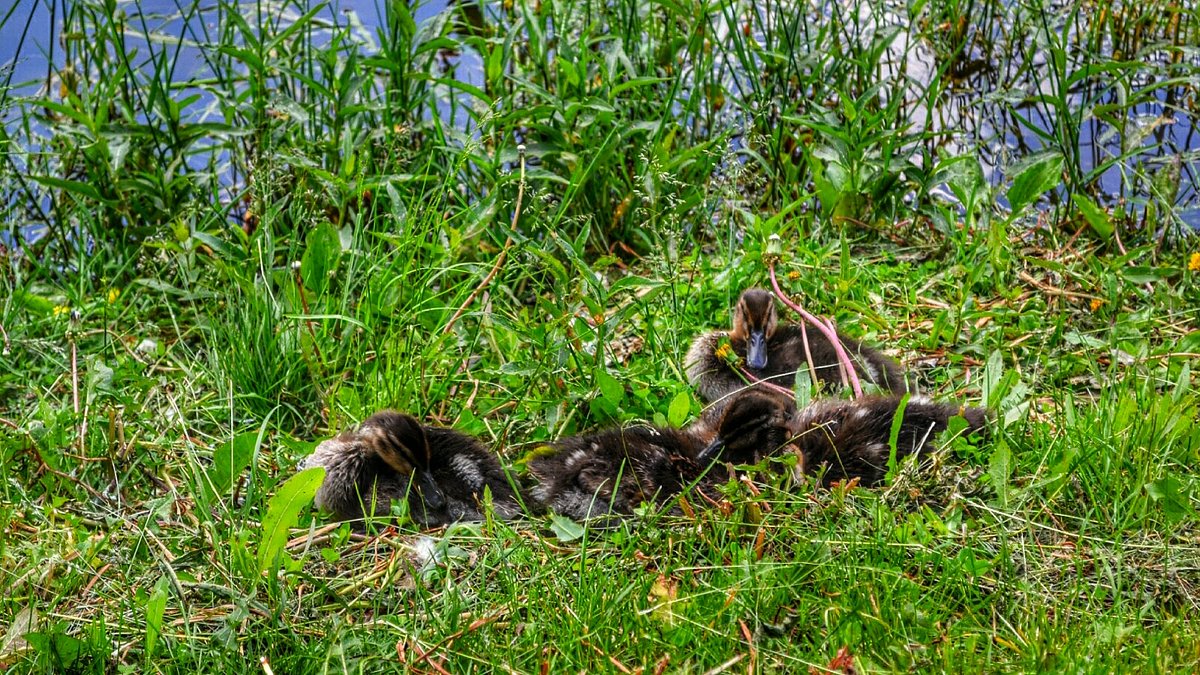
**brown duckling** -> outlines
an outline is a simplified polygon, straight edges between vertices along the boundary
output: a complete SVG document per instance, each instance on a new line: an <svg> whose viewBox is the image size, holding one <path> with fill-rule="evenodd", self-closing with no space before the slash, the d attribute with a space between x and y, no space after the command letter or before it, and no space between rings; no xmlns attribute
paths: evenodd
<svg viewBox="0 0 1200 675"><path fill-rule="evenodd" d="M485 486L490 489L495 513L503 519L516 518L522 511L519 501L496 457L476 439L451 429L423 425L410 415L388 410L375 413L357 429L321 443L301 467L323 466L327 472L315 500L316 504L343 520L360 519L366 514L383 517L389 514L393 500L406 498L412 520L426 529L464 520L482 520L482 502Z"/></svg>
<svg viewBox="0 0 1200 675"><path fill-rule="evenodd" d="M900 404L901 396L871 396L854 400L824 399L798 411L790 400L778 395L749 391L735 396L722 418L721 433L696 457L701 465L717 459L738 464L758 464L764 457L784 451L799 452L805 473L820 475L824 485L857 477L863 486L877 486L886 476L890 454L891 427ZM897 437L896 452L898 461L909 455L925 453L939 433L946 429L950 418L960 414L966 419L968 435L986 430L987 410L936 402L924 396L912 396L906 404ZM735 444L727 445L729 439L736 439Z"/></svg>
<svg viewBox="0 0 1200 675"><path fill-rule="evenodd" d="M726 464L754 464L789 451L800 455L799 469L820 476L824 485L857 477L863 486L876 486L886 477L892 424L902 396L873 396L855 400L826 399L798 411L791 399L772 393L750 390L733 395L722 411L712 407L694 424L684 430L639 426L564 439L553 445L550 453L533 458L528 466L540 483L532 492L533 499L561 514L580 520L601 516L629 515L644 502L664 503L692 485L703 493L730 478ZM983 409L936 402L916 395L906 403L897 439L897 459L925 453L953 415L965 416L968 435L985 429L987 414Z"/></svg>
<svg viewBox="0 0 1200 675"><path fill-rule="evenodd" d="M796 371L809 368L801 325L779 322L773 294L761 289L748 289L741 296L733 312L731 330L705 333L695 339L685 358L685 366L689 380L703 401L721 403L728 395L751 386L739 371L718 355L719 343L725 338L748 372L756 378L790 389L794 386ZM903 372L895 361L878 351L838 332L843 347L852 360L859 377L873 383L883 390L898 393L907 391ZM839 388L842 383L838 354L828 338L818 329L809 325L806 330L808 348L816 378L828 388Z"/></svg>
<svg viewBox="0 0 1200 675"><path fill-rule="evenodd" d="M636 507L645 502L662 503L680 492L703 473L694 458L704 443L680 430L647 426L634 426L563 439L552 445L548 453L534 457L528 464L529 471L539 482L530 493L534 500L560 514L579 520L611 515L631 515Z"/></svg>
<svg viewBox="0 0 1200 675"><path fill-rule="evenodd" d="M869 487L880 484L886 476L890 454L891 427L902 397L898 396L869 396L854 400L824 399L796 412L790 423L794 436L792 443L802 455L805 472L819 476L826 486L835 482L858 478L861 485ZM938 434L946 429L951 416L963 416L967 423L967 435L984 431L987 419L987 410L938 402L923 396L912 396L904 408L896 444L897 461L909 455L920 456L928 451Z"/></svg>
<svg viewBox="0 0 1200 675"><path fill-rule="evenodd" d="M722 460L737 463L753 463L785 446L791 437L791 410L780 404L779 397L756 393L738 396L717 417L711 412L685 430L641 425L567 438L552 444L550 452L531 459L528 469L540 482L531 492L533 499L558 513L579 520L612 515L631 515L644 502L664 503L693 485L703 492L730 479L724 467L709 466L719 450Z"/></svg>

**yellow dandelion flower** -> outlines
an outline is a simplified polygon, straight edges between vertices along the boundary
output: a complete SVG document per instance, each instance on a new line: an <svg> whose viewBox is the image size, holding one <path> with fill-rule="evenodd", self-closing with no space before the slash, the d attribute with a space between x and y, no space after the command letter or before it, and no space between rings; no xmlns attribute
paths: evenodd
<svg viewBox="0 0 1200 675"><path fill-rule="evenodd" d="M1191 254L1188 263L1188 267L1189 271L1200 271L1200 250Z"/></svg>
<svg viewBox="0 0 1200 675"><path fill-rule="evenodd" d="M1090 303L1090 311L1094 313L1104 304L1104 301L1099 298L1093 298Z"/></svg>
<svg viewBox="0 0 1200 675"><path fill-rule="evenodd" d="M719 359L723 360L728 358L732 350L729 344L720 344L715 351L715 356Z"/></svg>
<svg viewBox="0 0 1200 675"><path fill-rule="evenodd" d="M109 304L115 303L120 294L120 290L116 288L111 288L107 294L107 300Z"/></svg>
<svg viewBox="0 0 1200 675"><path fill-rule="evenodd" d="M789 280L795 281L800 279L801 273L797 270L792 270L787 275Z"/></svg>
<svg viewBox="0 0 1200 675"><path fill-rule="evenodd" d="M53 316L57 317L64 314L68 314L70 311L70 307L65 305L58 305L53 308Z"/></svg>

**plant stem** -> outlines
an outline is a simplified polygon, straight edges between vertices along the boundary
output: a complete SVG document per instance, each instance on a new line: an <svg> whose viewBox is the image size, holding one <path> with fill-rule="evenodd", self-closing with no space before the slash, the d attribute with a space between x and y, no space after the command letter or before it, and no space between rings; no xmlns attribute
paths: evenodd
<svg viewBox="0 0 1200 675"><path fill-rule="evenodd" d="M824 334L833 346L839 358L839 364L843 371L843 382L847 377L857 399L863 396L860 382L853 364L841 343L831 320L826 320L827 324L817 317L811 314L789 298L782 290L777 280L774 260L768 262L769 274L772 286L777 295L784 304L801 315L804 320L810 322Z"/></svg>

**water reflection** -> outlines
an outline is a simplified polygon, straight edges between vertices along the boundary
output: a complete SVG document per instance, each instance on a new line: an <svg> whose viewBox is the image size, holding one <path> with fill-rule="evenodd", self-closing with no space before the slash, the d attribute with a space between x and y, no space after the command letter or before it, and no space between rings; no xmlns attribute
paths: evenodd
<svg viewBox="0 0 1200 675"><path fill-rule="evenodd" d="M1197 167L1200 145L1196 124L1196 72L1200 72L1200 53L1167 42L1159 45L1131 43L1117 30L1101 34L1067 5L1044 12L1041 27L1030 35L1016 34L1016 15L1028 7L983 1L968 22L930 28L931 15L910 16L908 5L871 2L755 3L733 1L730 10L708 16L714 40L725 40L742 27L729 22L756 12L758 26L784 25L794 12L833 15L854 28L842 38L868 44L885 36L891 40L881 61L880 78L903 94L910 133L948 155L976 154L990 183L1000 186L1023 159L1048 150L1062 151L1074 176L1098 185L1107 206L1146 198L1155 172L1178 170L1179 192L1170 196L1182 221L1200 228ZM170 58L175 100L197 95L187 106L185 119L196 123L220 120L224 113L204 83L217 77L206 46L218 42L218 7L165 0L124 1L116 5L126 18L124 34L140 69L154 69L156 58ZM53 72L62 68L62 40L87 37L60 35L62 5L51 0L17 0L17 9L0 30L0 74L9 81L4 122L11 128L24 109L13 98L35 96L69 84ZM329 44L335 32L344 32L363 54L377 53L386 0L343 0L329 4L249 3L242 5L243 17L252 25L289 26L316 7L310 38L317 47ZM440 66L447 76L477 88L484 87L484 59L467 45L439 49ZM737 100L747 98L759 73L746 73L736 63L718 62L731 102L717 121L742 126L755 111L737 109ZM440 83L435 108L430 111L470 135L480 101ZM1097 50L1123 56L1102 72L1090 73L1087 58L1077 50L1055 55L1049 46L1093 45ZM448 2L418 3L413 14L419 25L445 19ZM214 165L229 168L219 179L234 193L241 183L227 157L218 156ZM516 21L490 4L477 19L494 23ZM214 166L213 158L196 151L186 161L194 171ZM698 77L683 64L685 95L706 95L693 84ZM27 151L49 138L35 123ZM769 39L757 28L746 35L768 47ZM949 83L949 91L930 97L930 87ZM801 34L795 35L794 49L807 49ZM1175 34L1188 17L1175 15ZM213 152L226 152L219 143L211 143ZM958 54L947 63L943 53Z"/></svg>

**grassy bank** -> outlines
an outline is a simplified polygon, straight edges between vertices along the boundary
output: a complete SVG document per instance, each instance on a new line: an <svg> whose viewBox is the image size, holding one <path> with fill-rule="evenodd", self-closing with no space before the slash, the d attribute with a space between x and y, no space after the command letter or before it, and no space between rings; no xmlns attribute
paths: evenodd
<svg viewBox="0 0 1200 675"><path fill-rule="evenodd" d="M433 672L734 671L862 670L1194 670L1200 660L1200 544L1196 365L1200 346L1200 249L1182 219L1195 193L1195 156L1140 118L1154 100L1180 125L1195 123L1197 9L1169 3L1140 10L1017 4L1014 19L998 3L919 3L899 15L837 4L801 12L728 3L504 3L479 14L457 6L420 23L397 3L374 36L323 6L227 5L162 23L104 3L63 4L60 52L48 90L6 89L5 239L0 287L0 567L0 665L13 671ZM784 287L812 309L900 359L927 394L992 407L998 416L988 441L945 446L928 472L907 471L882 490L825 490L764 475L760 486L730 485L724 502L677 519L652 513L607 532L547 518L419 533L410 526L358 534L305 510L290 528L286 481L313 444L388 406L476 435L514 466L541 442L621 422L687 422L702 410L682 375L682 354L700 329L723 326L741 289L767 283L761 252L770 233L785 239ZM1001 163L968 132L933 121L963 99L964 82L1028 126L1025 153ZM1080 139L1112 131L1118 155L1091 160ZM928 50L935 66L926 81L894 69Z"/></svg>

